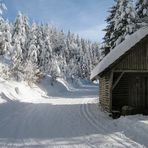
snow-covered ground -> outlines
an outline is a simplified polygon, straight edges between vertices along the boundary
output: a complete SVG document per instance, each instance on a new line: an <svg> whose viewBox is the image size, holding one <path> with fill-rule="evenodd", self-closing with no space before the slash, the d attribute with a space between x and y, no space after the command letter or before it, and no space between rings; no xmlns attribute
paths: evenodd
<svg viewBox="0 0 148 148"><path fill-rule="evenodd" d="M0 148L16 148L20 147L29 148L44 148L48 147L63 148L88 148L92 147L94 148L99 147L103 148L118 147L124 148L125 147L134 147L132 148L148 147L148 117L140 115L133 116L123 117L117 120L113 120L106 114L101 111L98 105L97 94L98 96L98 89L97 85L85 84L81 83L75 84L75 87L69 84L65 81L59 78L57 82L54 86L50 86L50 77L45 77L45 78L38 87L34 85L31 89L26 83L20 83L12 81L6 81L0 78Z"/></svg>

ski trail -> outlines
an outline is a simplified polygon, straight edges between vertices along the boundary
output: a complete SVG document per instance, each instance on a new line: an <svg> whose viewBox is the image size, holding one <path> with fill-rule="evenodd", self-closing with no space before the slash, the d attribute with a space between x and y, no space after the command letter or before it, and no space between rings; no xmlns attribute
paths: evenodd
<svg viewBox="0 0 148 148"><path fill-rule="evenodd" d="M18 148L22 147L27 148L111 148L109 147L118 148L141 148L147 145L146 136L147 118L142 116L139 120L139 116L133 117L134 120L127 118L122 118L116 122L100 111L97 105L97 101L96 97L97 91L97 87L93 87L87 86L88 87L78 88L80 90L73 93L71 96L66 95L65 97L51 97L45 98L40 95L44 93L38 88L36 89L32 89L25 86L25 88L22 83L20 88L18 85L21 92L16 99L11 98L7 99L7 103L0 103L0 147L5 148ZM124 126L124 123L128 122L128 124L133 123L138 120L133 130L128 128L133 126ZM141 135L142 139L144 135L145 137L144 141L143 139L137 140ZM7 93L8 93L15 90L11 88ZM141 133L144 128L145 133L141 134ZM130 137L137 133L136 137ZM123 125L120 129L121 122L123 122ZM140 127L140 129L135 129L136 127ZM12 87L16 88L16 84ZM27 94L27 93L31 91L31 94ZM21 91L21 88L26 91Z"/></svg>
<svg viewBox="0 0 148 148"><path fill-rule="evenodd" d="M104 123L106 123L105 119L101 118L100 117L100 121L96 120L94 115L92 114L90 109L89 108L89 103L93 102L91 101L93 100L88 99L84 100L84 101L81 106L82 113L83 115L90 124L95 128L97 128L95 129L104 133L105 136L107 132L108 134L108 131L110 127L106 128L105 125L104 127L101 120L104 120ZM115 133L111 135L111 133L108 138L110 139L110 138L118 143L124 147L138 148L142 148L144 147L134 141L128 138L124 135L119 134ZM105 137L107 137L106 135Z"/></svg>

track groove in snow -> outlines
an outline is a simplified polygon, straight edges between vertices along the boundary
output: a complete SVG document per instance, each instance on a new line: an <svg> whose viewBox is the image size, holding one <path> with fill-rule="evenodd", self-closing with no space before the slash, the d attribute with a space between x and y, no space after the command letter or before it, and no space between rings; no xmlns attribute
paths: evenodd
<svg viewBox="0 0 148 148"><path fill-rule="evenodd" d="M95 128L97 129L95 130L101 131L105 134L104 135L107 133L110 127L106 128L107 127L103 126L103 122L105 123L108 121L106 120L105 122L104 118L101 118L99 123L98 119L97 121L94 115L92 114L90 108L89 110L89 105L92 100L88 99L86 99L81 106L82 112L84 116L91 125ZM124 147L138 148L142 148L145 146L142 146L139 144L126 137L126 136L122 134L123 135L120 135L116 133L115 132L112 136L111 133L108 137L109 139L111 139L115 141L120 145ZM101 120L103 119L104 121L102 122ZM106 138L107 138L107 136L105 136Z"/></svg>
<svg viewBox="0 0 148 148"><path fill-rule="evenodd" d="M1 83L0 81L0 148L18 148L22 147L27 148L111 148L109 147L118 148L122 148L126 147L137 148L147 147L147 143L141 140L132 139L131 135L135 133L139 134L141 139L139 132L147 127L148 120L143 117L138 118L138 116L132 120L122 118L120 122L116 121L116 122L100 111L96 98L98 93L98 87L90 85L83 85L79 87L68 93L62 85L58 83L56 85L56 89L54 88L50 89L51 86L48 86L44 89L49 92L45 92L37 86L33 88L30 88L26 85L15 82L9 82ZM135 129L130 131L131 134L123 133L124 129L127 133L131 126L122 126L123 130L119 127L122 122L132 123L139 120L135 126L139 130ZM46 95L53 91L57 91L60 89L59 93L60 92L64 91L65 98L64 96L59 97L60 93L55 97ZM18 88L19 92L17 95L15 91L16 87ZM146 137L143 133L142 139L144 135L146 140ZM62 89L57 86L62 86ZM41 96L48 96L46 98ZM52 92L54 95L56 92Z"/></svg>

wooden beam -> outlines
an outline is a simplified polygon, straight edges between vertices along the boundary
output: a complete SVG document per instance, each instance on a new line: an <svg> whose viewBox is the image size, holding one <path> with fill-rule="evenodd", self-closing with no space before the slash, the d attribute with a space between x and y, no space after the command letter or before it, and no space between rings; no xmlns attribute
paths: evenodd
<svg viewBox="0 0 148 148"><path fill-rule="evenodd" d="M148 58L148 41L146 41L146 58Z"/></svg>
<svg viewBox="0 0 148 148"><path fill-rule="evenodd" d="M146 41L146 61L148 61L148 41ZM146 68L148 69L148 64L146 64Z"/></svg>
<svg viewBox="0 0 148 148"><path fill-rule="evenodd" d="M148 73L148 70L114 70L114 72L118 72L131 73Z"/></svg>
<svg viewBox="0 0 148 148"><path fill-rule="evenodd" d="M126 72L122 72L113 85L112 90L114 89L124 74Z"/></svg>
<svg viewBox="0 0 148 148"><path fill-rule="evenodd" d="M113 73L114 75L113 71L111 71L110 80L110 93L109 91L110 97L109 95L110 99L110 112L112 112L112 93L113 81Z"/></svg>

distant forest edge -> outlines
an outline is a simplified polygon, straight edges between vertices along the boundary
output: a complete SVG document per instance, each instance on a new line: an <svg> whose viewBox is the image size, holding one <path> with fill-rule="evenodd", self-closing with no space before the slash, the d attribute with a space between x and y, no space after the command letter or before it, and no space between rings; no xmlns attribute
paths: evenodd
<svg viewBox="0 0 148 148"><path fill-rule="evenodd" d="M53 79L53 80L59 77L66 79L89 79L90 73L94 66L98 63L99 59L99 47L98 43L93 43L90 41L81 38L77 35L74 34L69 31L67 34L62 31L60 31L55 27L48 24L38 24L34 22L31 24L28 18L20 12L17 13L16 18L14 22L10 22L3 18L3 11L8 10L3 2L0 5L0 61L0 73L2 78L8 79L12 78L20 81L27 81L33 83L37 81L45 74L50 75Z"/></svg>
<svg viewBox="0 0 148 148"><path fill-rule="evenodd" d="M19 11L14 22L10 22L3 18L3 12L7 9L4 3L0 2L0 73L2 78L8 79L13 78L17 80L21 80L31 82L35 82L39 80L45 74L50 75L54 81L58 77L66 79L89 79L91 71L97 64L101 60L110 52L123 41L140 28L148 25L148 0L114 0L114 5L108 10L109 14L106 19L107 26L104 30L105 34L103 38L103 41L100 46L98 43L92 43L91 41L80 38L79 35L76 35L70 32L66 33L60 31L55 27L48 24L38 24L34 22L30 23L29 19Z"/></svg>

